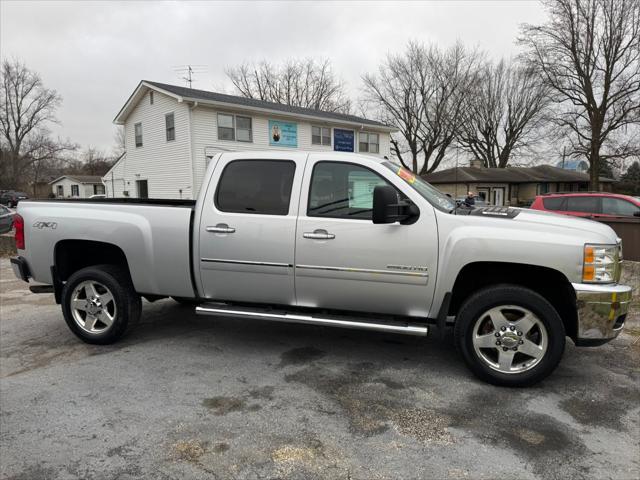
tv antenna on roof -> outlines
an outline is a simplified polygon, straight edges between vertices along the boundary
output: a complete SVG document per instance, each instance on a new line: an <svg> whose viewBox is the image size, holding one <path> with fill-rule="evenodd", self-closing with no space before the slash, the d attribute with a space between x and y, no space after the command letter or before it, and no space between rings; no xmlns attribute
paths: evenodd
<svg viewBox="0 0 640 480"><path fill-rule="evenodd" d="M193 77L198 74L206 73L206 65L180 65L174 67L174 71L179 74L181 79L184 80L189 88L192 88L192 83L195 81Z"/></svg>

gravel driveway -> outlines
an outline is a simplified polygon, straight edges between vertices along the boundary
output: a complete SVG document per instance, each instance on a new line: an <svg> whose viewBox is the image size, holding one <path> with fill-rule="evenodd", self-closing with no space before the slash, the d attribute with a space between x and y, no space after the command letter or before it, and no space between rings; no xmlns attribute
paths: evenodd
<svg viewBox="0 0 640 480"><path fill-rule="evenodd" d="M640 323L636 316L617 340L600 348L578 349L569 341L562 363L554 375L533 389L504 389L481 383L470 375L449 341L253 321L195 316L190 309L167 300L145 305L141 324L123 341L108 348L83 344L69 332L51 295L31 295L24 284L14 278L7 259L0 259L0 477L18 479L72 479L291 478L295 479L498 478L548 479L587 478L636 479L640 477Z"/></svg>

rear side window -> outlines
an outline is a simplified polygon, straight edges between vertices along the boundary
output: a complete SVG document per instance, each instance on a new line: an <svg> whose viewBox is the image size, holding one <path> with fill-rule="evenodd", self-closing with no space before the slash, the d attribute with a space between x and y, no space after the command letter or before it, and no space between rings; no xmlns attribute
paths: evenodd
<svg viewBox="0 0 640 480"><path fill-rule="evenodd" d="M559 197L551 197L549 198L543 198L543 204L545 209L550 210L554 210L559 211L564 210L563 205L565 198Z"/></svg>
<svg viewBox="0 0 640 480"><path fill-rule="evenodd" d="M568 197L566 210L570 211L590 213L598 213L599 209L598 207L599 197L595 196L578 196L574 197Z"/></svg>
<svg viewBox="0 0 640 480"><path fill-rule="evenodd" d="M611 215L632 216L637 212L640 211L640 208L628 201L616 198L603 197L602 202L602 213Z"/></svg>
<svg viewBox="0 0 640 480"><path fill-rule="evenodd" d="M292 187L295 171L295 163L291 161L269 160L237 160L229 163L225 168L221 176L215 198L216 206L220 211L234 213L247 213L271 215L288 215Z"/></svg>

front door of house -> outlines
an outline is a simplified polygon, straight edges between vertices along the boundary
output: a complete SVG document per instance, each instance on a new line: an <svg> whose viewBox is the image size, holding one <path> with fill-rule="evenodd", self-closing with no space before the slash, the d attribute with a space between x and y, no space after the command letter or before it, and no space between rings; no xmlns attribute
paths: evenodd
<svg viewBox="0 0 640 480"><path fill-rule="evenodd" d="M503 206L504 204L504 188L502 187L492 188L493 198L493 205L498 206Z"/></svg>

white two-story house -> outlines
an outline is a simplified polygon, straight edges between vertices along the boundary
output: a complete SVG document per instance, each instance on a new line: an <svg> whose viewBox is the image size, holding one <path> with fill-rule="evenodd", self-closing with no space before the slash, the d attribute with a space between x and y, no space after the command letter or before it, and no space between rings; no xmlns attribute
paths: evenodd
<svg viewBox="0 0 640 480"><path fill-rule="evenodd" d="M126 153L103 178L108 197L171 198L196 198L209 160L218 152L248 150L299 150L360 152L383 157L390 157L390 133L397 130L381 123L356 116L285 105L241 97L147 81L141 81L115 118L114 123L125 126Z"/></svg>

